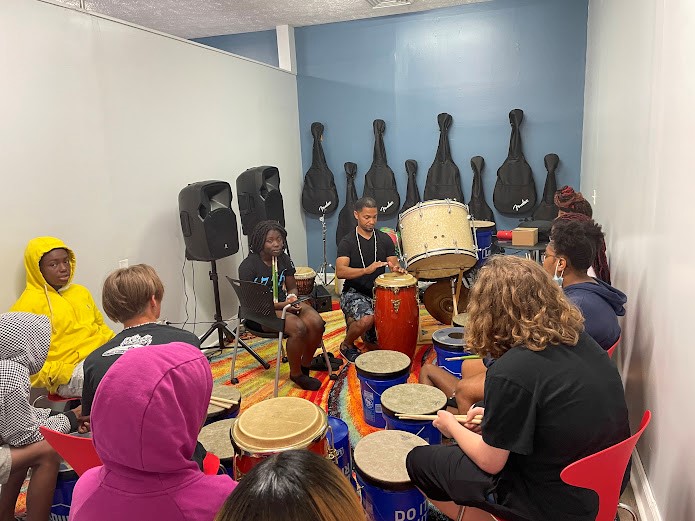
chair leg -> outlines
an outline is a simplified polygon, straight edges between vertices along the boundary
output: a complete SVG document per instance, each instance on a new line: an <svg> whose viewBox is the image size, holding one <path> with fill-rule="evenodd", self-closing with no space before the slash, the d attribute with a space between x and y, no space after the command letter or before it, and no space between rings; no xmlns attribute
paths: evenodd
<svg viewBox="0 0 695 521"><path fill-rule="evenodd" d="M239 343L239 333L241 320L238 318L237 323L235 330L234 339L234 349L232 359L231 371L230 382L233 384L237 384L239 379L235 377L235 369L237 354Z"/></svg>
<svg viewBox="0 0 695 521"><path fill-rule="evenodd" d="M282 345L282 361L283 363L287 363L288 361L288 359L285 348L284 343Z"/></svg>
<svg viewBox="0 0 695 521"><path fill-rule="evenodd" d="M623 503L619 503L618 508L619 509L623 509L627 511L632 517L633 521L638 521L638 517L631 507Z"/></svg>
<svg viewBox="0 0 695 521"><path fill-rule="evenodd" d="M327 351L325 347L325 344L322 339L321 343L321 347L326 365L327 369L329 373L329 379L332 380L337 380L337 375L333 373L332 366Z"/></svg>
<svg viewBox="0 0 695 521"><path fill-rule="evenodd" d="M276 360L276 366L274 386L274 392L273 396L278 398L279 380L281 360L282 354L284 350L283 347L283 331L280 331L278 335L278 348Z"/></svg>

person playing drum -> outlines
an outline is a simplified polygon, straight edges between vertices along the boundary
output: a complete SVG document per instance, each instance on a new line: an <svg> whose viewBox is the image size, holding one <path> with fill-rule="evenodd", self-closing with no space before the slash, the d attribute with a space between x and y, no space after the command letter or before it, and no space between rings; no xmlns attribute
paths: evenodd
<svg viewBox="0 0 695 521"><path fill-rule="evenodd" d="M393 240L385 233L375 229L378 213L376 201L370 197L364 197L357 200L354 207L354 216L358 224L354 231L347 234L338 245L336 265L336 276L345 281L340 300L341 309L346 317L347 328L345 340L340 345L341 354L351 363L361 354L354 344L358 337L362 336L365 344L376 344L376 333L374 329L374 310L372 294L374 282L378 276L384 273L387 266L393 272L406 273L399 264Z"/></svg>
<svg viewBox="0 0 695 521"><path fill-rule="evenodd" d="M275 258L277 267L278 301L274 307L279 317L283 308L288 304L297 301L297 286L294 278L295 268L291 259L285 251L287 246L287 231L276 221L267 220L259 222L254 229L250 239L250 248L251 252L239 267L238 271L240 279L273 286L272 265ZM287 338L287 351L290 370L290 379L305 390L317 391L320 387L322 382L309 376L309 368L315 351L320 345L325 327L325 323L317 311L305 303L297 303L290 307L286 316L284 334ZM249 328L263 331L262 325L248 322Z"/></svg>

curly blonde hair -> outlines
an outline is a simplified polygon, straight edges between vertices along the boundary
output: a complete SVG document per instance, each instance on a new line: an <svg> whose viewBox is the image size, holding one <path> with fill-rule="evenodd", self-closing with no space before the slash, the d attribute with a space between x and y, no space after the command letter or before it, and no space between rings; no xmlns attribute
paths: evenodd
<svg viewBox="0 0 695 521"><path fill-rule="evenodd" d="M489 355L494 358L498 358L511 348L522 345L533 351L541 351L551 344L576 345L584 322L581 312L565 297L564 293L538 263L513 256L495 255L489 259L480 271L470 294L468 309L468 323L465 333L467 350L484 356Z"/></svg>

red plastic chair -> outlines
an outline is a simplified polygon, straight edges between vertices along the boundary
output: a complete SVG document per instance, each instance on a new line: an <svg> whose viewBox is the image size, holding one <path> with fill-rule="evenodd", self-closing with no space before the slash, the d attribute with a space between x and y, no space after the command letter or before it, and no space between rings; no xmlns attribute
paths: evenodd
<svg viewBox="0 0 695 521"><path fill-rule="evenodd" d="M611 359L614 353L614 352L621 340L621 337L619 337L615 343L606 351Z"/></svg>
<svg viewBox="0 0 695 521"><path fill-rule="evenodd" d="M80 476L88 470L94 467L103 465L95 449L91 438L67 435L42 426L38 428L46 440L56 451L75 471Z"/></svg>
<svg viewBox="0 0 695 521"><path fill-rule="evenodd" d="M564 468L560 475L561 479L567 484L595 491L599 498L599 511L594 521L614 521L619 506L626 509L637 519L630 508L619 503L621 486L625 470L635 446L651 419L651 411L647 410L644 414L638 431L629 438L617 444L575 462ZM504 519L492 516L498 521L504 521Z"/></svg>
<svg viewBox="0 0 695 521"><path fill-rule="evenodd" d="M217 475L220 469L220 458L211 452L207 452L207 453L203 461L203 473L206 475Z"/></svg>

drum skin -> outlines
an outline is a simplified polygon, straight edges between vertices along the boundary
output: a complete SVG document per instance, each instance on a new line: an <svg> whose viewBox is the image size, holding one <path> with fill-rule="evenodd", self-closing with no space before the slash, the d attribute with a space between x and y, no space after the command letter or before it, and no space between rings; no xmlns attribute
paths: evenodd
<svg viewBox="0 0 695 521"><path fill-rule="evenodd" d="M402 275L390 273L379 276L375 283L375 327L380 350L387 350L398 351L408 355L412 362L415 353L419 329L419 306L417 298L417 280L408 274Z"/></svg>

